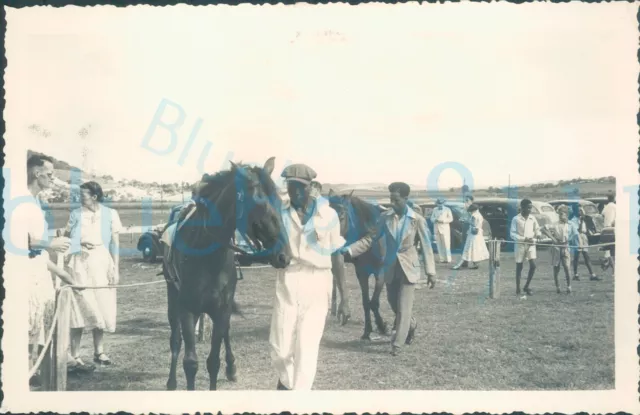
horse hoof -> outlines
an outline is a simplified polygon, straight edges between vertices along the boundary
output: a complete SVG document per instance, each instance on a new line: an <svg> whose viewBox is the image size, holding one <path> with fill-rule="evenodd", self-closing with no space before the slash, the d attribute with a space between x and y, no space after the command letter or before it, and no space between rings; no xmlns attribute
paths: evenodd
<svg viewBox="0 0 640 415"><path fill-rule="evenodd" d="M361 336L361 340L366 341L371 341L370 333L366 333Z"/></svg>
<svg viewBox="0 0 640 415"><path fill-rule="evenodd" d="M231 367L233 368L227 368L226 373L227 380L231 382L237 382L237 372L235 366Z"/></svg>
<svg viewBox="0 0 640 415"><path fill-rule="evenodd" d="M388 335L389 333L388 325L383 323L382 325L378 326L378 330L381 335Z"/></svg>
<svg viewBox="0 0 640 415"><path fill-rule="evenodd" d="M177 388L177 382L175 381L168 381L166 387L168 391L175 391Z"/></svg>

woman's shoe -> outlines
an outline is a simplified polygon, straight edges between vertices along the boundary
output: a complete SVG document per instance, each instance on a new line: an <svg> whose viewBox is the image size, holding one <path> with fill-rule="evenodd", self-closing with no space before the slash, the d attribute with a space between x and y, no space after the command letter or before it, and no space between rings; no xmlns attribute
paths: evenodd
<svg viewBox="0 0 640 415"><path fill-rule="evenodd" d="M94 362L103 365L111 365L111 361L108 356L104 353L94 354Z"/></svg>

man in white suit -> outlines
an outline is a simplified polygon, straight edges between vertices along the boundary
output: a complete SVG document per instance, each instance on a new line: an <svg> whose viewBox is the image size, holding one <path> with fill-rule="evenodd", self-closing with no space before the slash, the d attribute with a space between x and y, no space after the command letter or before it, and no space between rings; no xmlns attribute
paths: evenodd
<svg viewBox="0 0 640 415"><path fill-rule="evenodd" d="M439 256L440 262L447 263L451 263L452 261L450 246L450 224L453 220L453 216L451 210L445 205L445 201L443 198L439 198L436 202L437 205L434 209L431 216L431 220L434 226L434 234Z"/></svg>
<svg viewBox="0 0 640 415"><path fill-rule="evenodd" d="M337 214L325 198L315 198L311 196L311 184L317 173L306 164L293 164L284 169L282 176L286 179L289 202L282 209L283 224L292 250L292 261L288 267L277 271L274 303L269 340L271 351L272 364L278 375L277 390L311 390L315 378L320 343L323 333L327 314L331 304L334 270L341 299L337 315L343 316L345 324L350 313L344 272L344 258L338 251L346 242L340 233L340 223Z"/></svg>

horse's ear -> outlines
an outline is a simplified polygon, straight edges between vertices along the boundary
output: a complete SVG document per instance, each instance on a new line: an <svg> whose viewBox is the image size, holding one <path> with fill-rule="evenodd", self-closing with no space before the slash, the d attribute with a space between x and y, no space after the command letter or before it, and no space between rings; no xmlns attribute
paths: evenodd
<svg viewBox="0 0 640 415"><path fill-rule="evenodd" d="M337 196L336 192L331 188L329 191L328 196L331 198Z"/></svg>
<svg viewBox="0 0 640 415"><path fill-rule="evenodd" d="M269 176L271 176L275 166L275 157L270 157L265 163L263 167L264 172Z"/></svg>
<svg viewBox="0 0 640 415"><path fill-rule="evenodd" d="M352 197L355 191L355 189L354 189L350 192L349 197Z"/></svg>

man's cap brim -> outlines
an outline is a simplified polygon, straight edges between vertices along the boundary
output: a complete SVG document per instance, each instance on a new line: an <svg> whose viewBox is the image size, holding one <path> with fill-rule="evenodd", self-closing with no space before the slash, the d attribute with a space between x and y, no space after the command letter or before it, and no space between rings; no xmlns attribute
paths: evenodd
<svg viewBox="0 0 640 415"><path fill-rule="evenodd" d="M286 178L286 181L294 181L302 183L308 185L310 185L311 181L306 179L294 177L293 177Z"/></svg>

